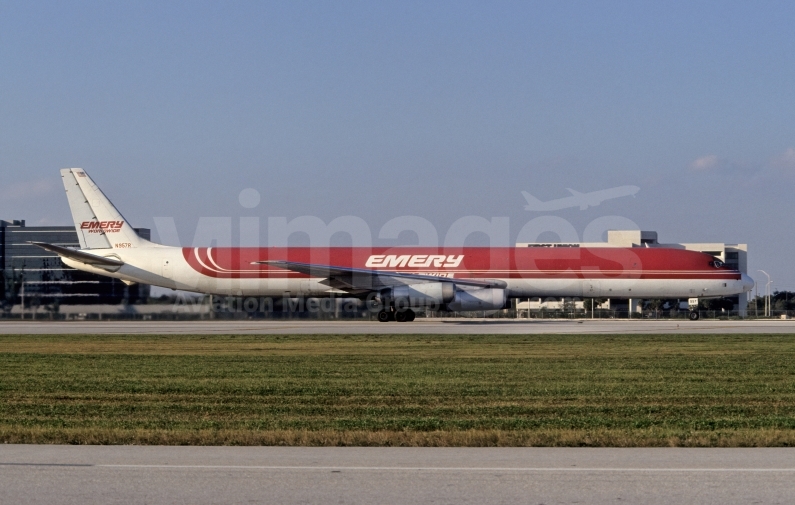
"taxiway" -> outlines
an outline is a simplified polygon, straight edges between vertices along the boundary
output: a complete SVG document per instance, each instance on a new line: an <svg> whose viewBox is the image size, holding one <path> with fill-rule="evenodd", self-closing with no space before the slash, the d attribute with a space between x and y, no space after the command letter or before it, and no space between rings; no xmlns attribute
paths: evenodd
<svg viewBox="0 0 795 505"><path fill-rule="evenodd" d="M586 448L357 448L84 446L1 445L0 450L0 499L3 503L57 505L175 503L273 504L384 503L491 504L514 503L542 504L559 503L613 504L618 503L670 504L695 503L703 504L790 503L795 491L795 453L790 449L699 449L665 448L616 449Z"/></svg>

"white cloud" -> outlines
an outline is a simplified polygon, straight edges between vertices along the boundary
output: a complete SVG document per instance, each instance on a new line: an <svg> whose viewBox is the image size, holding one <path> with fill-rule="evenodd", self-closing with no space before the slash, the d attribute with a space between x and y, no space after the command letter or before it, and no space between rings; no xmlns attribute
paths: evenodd
<svg viewBox="0 0 795 505"><path fill-rule="evenodd" d="M772 161L772 165L776 167L785 168L795 168L795 148L790 147L782 154L776 157Z"/></svg>
<svg viewBox="0 0 795 505"><path fill-rule="evenodd" d="M7 185L0 189L0 199L7 201L23 201L37 198L51 193L54 187L52 179L39 179L37 180L23 181Z"/></svg>
<svg viewBox="0 0 795 505"><path fill-rule="evenodd" d="M704 171L714 169L718 167L720 163L720 158L716 155L713 154L700 157L695 160L690 164L690 168L694 170L700 171Z"/></svg>

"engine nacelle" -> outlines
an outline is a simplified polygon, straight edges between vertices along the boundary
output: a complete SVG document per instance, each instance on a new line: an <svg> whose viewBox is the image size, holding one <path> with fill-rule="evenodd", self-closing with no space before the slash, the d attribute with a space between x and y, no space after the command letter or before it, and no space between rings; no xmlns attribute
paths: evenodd
<svg viewBox="0 0 795 505"><path fill-rule="evenodd" d="M394 303L395 307L399 309L413 307L439 307L454 301L456 294L456 288L454 284L450 282L427 282L393 287L387 290L381 291L381 299L388 304Z"/></svg>
<svg viewBox="0 0 795 505"><path fill-rule="evenodd" d="M448 310L453 311L498 310L505 307L507 299L506 293L504 289L492 288L483 288L464 291L462 290L456 292L454 300L447 305Z"/></svg>

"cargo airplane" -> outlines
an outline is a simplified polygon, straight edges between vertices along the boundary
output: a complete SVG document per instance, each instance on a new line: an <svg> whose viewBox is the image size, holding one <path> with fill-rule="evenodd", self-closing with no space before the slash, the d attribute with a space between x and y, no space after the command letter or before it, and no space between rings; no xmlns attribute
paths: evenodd
<svg viewBox="0 0 795 505"><path fill-rule="evenodd" d="M80 244L79 250L40 242L32 243L60 256L65 264L76 269L119 279L128 284L141 283L207 294L242 296L299 297L353 297L372 301L379 309L379 321L413 321L416 311L433 310L472 311L505 309L511 299L532 297L685 298L719 297L739 294L751 290L753 280L704 253L661 247L626 248L436 247L326 247L320 248L292 247L242 248L210 247L168 247L141 238L83 169L72 168L60 170Z"/></svg>

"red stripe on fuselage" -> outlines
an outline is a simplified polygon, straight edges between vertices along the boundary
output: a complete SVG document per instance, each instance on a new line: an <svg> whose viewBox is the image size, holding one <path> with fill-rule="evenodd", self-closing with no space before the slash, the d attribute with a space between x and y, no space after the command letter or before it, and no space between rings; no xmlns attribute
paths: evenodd
<svg viewBox="0 0 795 505"><path fill-rule="evenodd" d="M306 275L267 265L251 265L254 261L281 260L352 268L413 273L452 273L454 278L550 279L740 279L740 273L723 267L717 269L709 263L715 260L709 254L678 249L654 248L461 248L454 249L433 248L290 248L183 248L183 255L190 266L199 273L214 278L253 279L284 278L306 278ZM422 256L433 255L464 255L463 259L457 267L436 266L420 267L371 268L365 265L372 255Z"/></svg>

